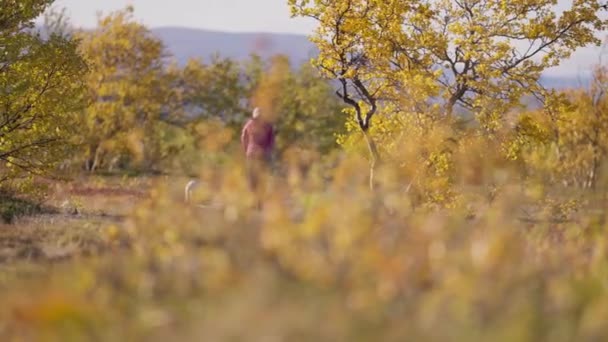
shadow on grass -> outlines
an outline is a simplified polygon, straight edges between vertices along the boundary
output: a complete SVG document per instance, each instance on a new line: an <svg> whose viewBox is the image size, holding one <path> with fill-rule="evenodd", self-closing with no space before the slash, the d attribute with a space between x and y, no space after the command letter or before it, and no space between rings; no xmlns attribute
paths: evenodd
<svg viewBox="0 0 608 342"><path fill-rule="evenodd" d="M21 217L45 214L55 214L58 212L56 209L48 207L34 201L26 199L18 198L13 195L5 193L0 193L0 219L7 224L12 224L17 218Z"/></svg>

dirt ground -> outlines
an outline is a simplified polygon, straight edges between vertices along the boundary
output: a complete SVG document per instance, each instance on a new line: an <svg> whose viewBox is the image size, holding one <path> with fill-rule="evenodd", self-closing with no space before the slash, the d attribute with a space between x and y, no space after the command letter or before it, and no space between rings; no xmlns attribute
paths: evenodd
<svg viewBox="0 0 608 342"><path fill-rule="evenodd" d="M152 180L144 178L132 178L108 177L102 178L89 177L67 182L56 182L49 188L49 196L42 204L42 209L30 215L17 217L9 223L0 221L0 273L15 268L23 269L24 264L48 266L50 264L77 256L85 256L103 252L105 243L102 238L104 230L114 226L119 226L141 199L145 198L147 189Z"/></svg>

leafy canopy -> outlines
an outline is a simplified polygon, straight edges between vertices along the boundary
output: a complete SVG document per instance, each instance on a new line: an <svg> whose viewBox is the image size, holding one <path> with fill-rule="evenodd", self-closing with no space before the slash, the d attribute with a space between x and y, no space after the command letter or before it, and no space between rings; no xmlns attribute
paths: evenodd
<svg viewBox="0 0 608 342"><path fill-rule="evenodd" d="M44 39L32 29L33 25L32 20L42 13L52 1L3 1L0 13L0 164L2 170L2 181L27 178L33 175L48 175L60 161L67 156L73 146L72 136L79 123L77 112L83 108L83 76L87 70L86 64L77 51L77 41L64 34L50 31Z"/></svg>
<svg viewBox="0 0 608 342"><path fill-rule="evenodd" d="M435 116L451 116L459 106L477 114L485 125L493 129L504 113L518 102L522 95L542 91L538 81L542 72L548 68L557 65L579 47L599 43L596 32L606 27L606 20L601 18L602 3L597 0L574 0L569 8L559 14L555 9L556 0L393 0L389 1L369 0L289 0L293 16L313 17L320 25L312 38L321 51L315 63L327 76L340 80L343 86L339 95L356 109L359 125L365 130L380 104L388 102L398 104L394 109L407 112L421 112ZM442 106L430 106L439 102Z"/></svg>

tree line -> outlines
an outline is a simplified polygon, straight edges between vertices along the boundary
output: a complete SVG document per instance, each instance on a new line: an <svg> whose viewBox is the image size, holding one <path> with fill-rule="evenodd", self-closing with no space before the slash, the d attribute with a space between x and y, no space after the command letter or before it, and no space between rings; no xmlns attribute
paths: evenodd
<svg viewBox="0 0 608 342"><path fill-rule="evenodd" d="M63 174L69 170L80 172L110 172L114 171L163 172L185 171L193 168L204 157L202 149L212 135L237 142L236 134L255 106L281 114L277 122L279 154L296 146L327 151L338 147L333 133L341 131L344 121L341 103L333 95L331 86L311 65L293 66L287 57L279 55L265 61L255 54L245 61L238 61L216 55L207 60L191 59L184 65L176 64L160 39L154 36L147 27L135 21L132 6L100 17L94 30L82 30L71 27L64 12L48 10L53 1L29 0L4 2L0 14L0 105L1 127L0 156L2 172L1 184L6 186L23 185L39 176L50 177ZM46 18L42 27L35 27L34 20L46 12Z"/></svg>
<svg viewBox="0 0 608 342"><path fill-rule="evenodd" d="M245 62L216 56L206 61L192 59L182 66L172 61L170 53L148 28L134 20L132 7L100 17L97 28L88 31L72 29L63 14L49 11L42 32L32 24L54 2L50 0L6 0L0 10L0 156L2 174L0 185L26 184L38 176L58 175L57 171L109 172L129 170L141 172L193 171L199 161L213 156L201 150L214 151L239 140L234 136L255 105L277 115L279 154L297 146L327 152L337 148L367 153L370 164L370 186L374 186L374 170L384 163L398 164L409 189L412 184L433 201L445 200L457 176L467 172L455 168L458 153L483 159L491 150L496 163L515 170L525 179L538 178L555 184L592 188L603 178L608 148L605 126L607 71L601 64L596 68L592 84L586 89L563 91L544 88L539 81L543 72L567 59L577 48L602 43L598 36L607 24L602 12L607 8L600 0L576 1L559 13L551 0L460 0L396 1L342 0L333 2L289 0L293 15L314 18L320 26L312 38L321 53L312 63L294 68L284 55L265 60L253 55ZM541 109L523 108L522 97L536 98Z"/></svg>

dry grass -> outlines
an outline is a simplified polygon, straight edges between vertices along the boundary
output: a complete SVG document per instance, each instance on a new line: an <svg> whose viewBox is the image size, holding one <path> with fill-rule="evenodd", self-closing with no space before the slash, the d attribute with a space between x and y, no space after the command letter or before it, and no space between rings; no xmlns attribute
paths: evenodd
<svg viewBox="0 0 608 342"><path fill-rule="evenodd" d="M44 209L29 216L20 217L11 223L0 223L0 267L2 274L1 286L8 286L9 281L19 278L21 274L34 271L45 272L53 269L52 264L80 257L86 257L102 253L109 248L105 239L109 227L120 226L133 209L145 196L151 179L132 179L85 177L73 182L52 184L50 196L43 205Z"/></svg>

